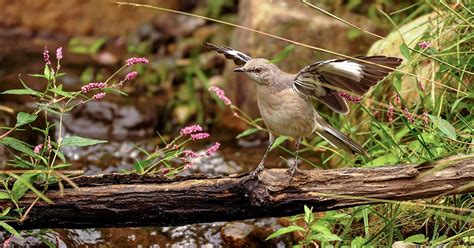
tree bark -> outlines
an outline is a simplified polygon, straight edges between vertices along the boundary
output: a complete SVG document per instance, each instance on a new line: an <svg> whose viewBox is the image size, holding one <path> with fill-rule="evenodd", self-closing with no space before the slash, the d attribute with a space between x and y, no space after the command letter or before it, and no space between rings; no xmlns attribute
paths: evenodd
<svg viewBox="0 0 474 248"><path fill-rule="evenodd" d="M156 175L116 174L77 177L72 179L80 188L65 187L62 196L60 190L51 186L45 195L55 203L50 204L40 201L32 208L26 220L16 227L21 229L66 227L73 228L142 226L170 226L204 222L229 221L253 218L287 216L302 212L304 204L312 206L314 211L322 211L383 202L379 200L395 200L399 201L426 198L449 194L474 192L474 157L453 157L440 161L418 165L399 165L369 168L357 168L326 170L308 170L297 173L291 182L284 169L271 169L263 171L258 178L252 178L247 174L230 177L216 177L201 175L171 178ZM21 206L28 207L37 196L29 193L21 199ZM0 202L1 207L11 206L9 202Z"/></svg>

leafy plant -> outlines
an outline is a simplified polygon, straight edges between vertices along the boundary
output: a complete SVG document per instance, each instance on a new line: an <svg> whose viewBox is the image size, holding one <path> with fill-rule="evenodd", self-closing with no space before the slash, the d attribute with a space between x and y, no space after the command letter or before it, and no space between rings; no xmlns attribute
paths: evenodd
<svg viewBox="0 0 474 248"><path fill-rule="evenodd" d="M58 169L66 169L70 165L62 151L62 147L89 146L107 142L105 141L76 136L65 136L63 128L63 117L77 107L91 101L97 101L103 98L109 92L123 93L118 89L123 83L136 77L136 72L131 72L121 79L115 78L121 71L138 63L149 63L145 58L132 58L103 83L90 83L81 87L81 91L71 91L65 90L58 80L66 74L61 72L62 48L56 49L56 62L54 66L50 58L49 51L45 48L43 55L45 63L43 74L30 74L29 76L44 80L48 83L42 92L31 89L20 77L24 89L12 89L2 92L2 94L23 95L29 95L35 98L37 107L29 113L23 112L18 112L16 118L16 124L0 136L0 144L10 149L13 158L6 164L12 168L19 168L14 170L5 170L5 174L1 175L0 178L3 188L0 192L0 201L11 201L11 207L4 208L0 217L0 225L7 231L20 238L20 234L8 223L20 223L26 219L30 210L40 200L50 204L54 203L44 195L50 183L58 183L62 185L62 180L67 177L58 171ZM43 141L35 145L31 145L10 135L14 130L19 131L30 130L40 133ZM36 199L28 206L24 206L19 202L29 190L36 194ZM45 122L45 127L41 128L31 125L40 118ZM36 181L43 183L41 188L37 187ZM57 128L56 137L52 131ZM90 91L96 94L89 95Z"/></svg>
<svg viewBox="0 0 474 248"><path fill-rule="evenodd" d="M326 212L324 217L317 219L312 212L312 208L310 208L305 205L304 208L304 215L302 216L299 215L292 218L293 225L288 226L280 229L276 231L266 238L267 240L289 233L295 232L299 232L302 237L298 244L298 245L292 247L300 247L300 248L317 246L317 243L321 243L321 247L326 247L336 241L341 241L342 239L331 231L331 227L335 224L340 220L346 219L350 217L349 215L342 213L337 213L334 211L330 211ZM302 226L295 224L300 220L304 221Z"/></svg>

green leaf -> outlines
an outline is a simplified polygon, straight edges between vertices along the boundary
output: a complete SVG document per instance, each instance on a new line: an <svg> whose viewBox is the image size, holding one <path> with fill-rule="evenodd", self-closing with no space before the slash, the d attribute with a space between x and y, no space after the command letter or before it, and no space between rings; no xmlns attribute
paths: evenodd
<svg viewBox="0 0 474 248"><path fill-rule="evenodd" d="M69 92L64 91L63 92L62 85L57 86L59 87L49 89L49 91L58 95L63 96L68 98L72 98L75 96Z"/></svg>
<svg viewBox="0 0 474 248"><path fill-rule="evenodd" d="M410 50L408 46L404 43L405 44L400 45L400 51L403 56L407 59L409 60L411 56L410 54Z"/></svg>
<svg viewBox="0 0 474 248"><path fill-rule="evenodd" d="M399 160L398 156L392 153L388 153L388 154L381 156L367 163L367 166L378 166L383 165L396 164Z"/></svg>
<svg viewBox="0 0 474 248"><path fill-rule="evenodd" d="M237 139L248 136L258 131L260 129L254 128L249 128L247 129L241 133L237 135L236 139Z"/></svg>
<svg viewBox="0 0 474 248"><path fill-rule="evenodd" d="M37 115L27 113L23 112L19 112L17 115L16 119L16 123L15 127L19 127L26 124L30 123L36 120L37 119Z"/></svg>
<svg viewBox="0 0 474 248"><path fill-rule="evenodd" d="M20 157L21 156L13 155L14 159L14 164L13 162L12 166L20 168L28 169L32 169L32 168L36 169L38 166L31 162Z"/></svg>
<svg viewBox="0 0 474 248"><path fill-rule="evenodd" d="M29 76L39 78L45 78L48 79L43 75L45 74L28 74Z"/></svg>
<svg viewBox="0 0 474 248"><path fill-rule="evenodd" d="M431 115L428 115L429 117L442 133L451 139L456 140L456 131L454 127L446 120L442 119L442 118Z"/></svg>
<svg viewBox="0 0 474 248"><path fill-rule="evenodd" d="M10 199L10 195L6 192L0 192L0 200Z"/></svg>
<svg viewBox="0 0 474 248"><path fill-rule="evenodd" d="M282 228L276 231L266 238L266 240L272 239L279 236L289 233L298 231L305 232L305 229L299 226L287 226L289 227Z"/></svg>
<svg viewBox="0 0 474 248"><path fill-rule="evenodd" d="M295 46L293 44L289 44L291 45L286 46L283 51L279 53L271 60L270 59L270 63L276 64L280 62L285 59L285 58L289 56L289 55L293 50Z"/></svg>
<svg viewBox="0 0 474 248"><path fill-rule="evenodd" d="M312 209L308 208L305 204L304 207L304 213L305 211L304 219L307 224L309 224L313 222L314 218L314 216L312 212Z"/></svg>
<svg viewBox="0 0 474 248"><path fill-rule="evenodd" d="M9 207L5 208L0 214L0 217L2 217L6 216L9 212L11 208Z"/></svg>
<svg viewBox="0 0 474 248"><path fill-rule="evenodd" d="M447 239L447 236L446 235L442 235L436 238L436 239L432 241L432 244L436 245L437 244Z"/></svg>
<svg viewBox="0 0 474 248"><path fill-rule="evenodd" d="M44 73L44 77L49 80L49 79L53 78L51 77L52 75L51 71L48 65L46 64L45 63Z"/></svg>
<svg viewBox="0 0 474 248"><path fill-rule="evenodd" d="M128 94L118 89L113 88L109 87L110 88L104 88L103 91L107 93L116 93L120 94L124 96L128 96Z"/></svg>
<svg viewBox="0 0 474 248"><path fill-rule="evenodd" d="M51 150L62 160L60 161L66 162L66 159L63 153L57 150L53 150L55 149Z"/></svg>
<svg viewBox="0 0 474 248"><path fill-rule="evenodd" d="M25 143L17 139L10 137L6 137L1 140L0 139L0 144L3 144L12 148L22 153L29 155L29 156L38 158L39 156L33 152L33 150Z"/></svg>
<svg viewBox="0 0 474 248"><path fill-rule="evenodd" d="M324 242L335 241L341 241L342 239L338 236L334 234L330 233L329 234L325 233L320 233L316 235L316 239Z"/></svg>
<svg viewBox="0 0 474 248"><path fill-rule="evenodd" d="M23 238L15 229L5 222L1 221L0 222L0 226L4 228L4 229L18 238L23 239Z"/></svg>
<svg viewBox="0 0 474 248"><path fill-rule="evenodd" d="M344 213L336 213L336 214L324 217L324 219L330 220L334 220L341 219L350 218L351 216L351 215Z"/></svg>
<svg viewBox="0 0 474 248"><path fill-rule="evenodd" d="M351 241L351 248L362 248L366 241L366 239L362 237L359 236L357 237Z"/></svg>
<svg viewBox="0 0 474 248"><path fill-rule="evenodd" d="M12 173L8 173L8 175L15 178L16 180L12 189L12 199L13 201L14 197L19 197L16 201L22 197L26 192L26 190L29 189L34 192L37 196L49 204L54 203L42 193L35 188L31 183L30 181L33 181L35 176L41 174L39 173L25 173L20 176L17 175ZM15 189L15 184L16 184L18 183L17 189ZM24 189L25 185L27 189L25 189ZM24 191L22 194L23 189ZM16 193L14 192L17 191Z"/></svg>
<svg viewBox="0 0 474 248"><path fill-rule="evenodd" d="M149 166L150 164L151 166L152 161L150 160L137 160L134 164L134 169L137 173L142 174L144 172L144 168Z"/></svg>
<svg viewBox="0 0 474 248"><path fill-rule="evenodd" d="M11 198L14 202L18 202L19 199L24 196L28 189L29 188L27 184L32 182L34 179L38 174L39 173L24 173L16 180L13 186L11 194Z"/></svg>
<svg viewBox="0 0 474 248"><path fill-rule="evenodd" d="M2 92L1 94L19 95L29 95L36 96L40 97L42 94L38 92L33 90L30 88L27 88L23 89L13 89Z"/></svg>
<svg viewBox="0 0 474 248"><path fill-rule="evenodd" d="M290 137L286 136L282 135L282 136L277 137L273 144L272 145L270 149L272 150L280 145Z"/></svg>
<svg viewBox="0 0 474 248"><path fill-rule="evenodd" d="M86 138L77 136L71 136L64 138L62 142L62 146L67 146L71 147L76 146L89 146L98 144L102 143L106 143L108 141L103 140L99 140Z"/></svg>
<svg viewBox="0 0 474 248"><path fill-rule="evenodd" d="M65 163L60 163L62 164L58 164L52 167L54 169L61 169L71 166L71 164Z"/></svg>
<svg viewBox="0 0 474 248"><path fill-rule="evenodd" d="M427 239L424 234L418 234L410 236L403 241L406 243L423 243L427 241Z"/></svg>
<svg viewBox="0 0 474 248"><path fill-rule="evenodd" d="M323 225L312 225L311 227L312 231L319 233L325 234L329 234L333 233L329 230L329 228Z"/></svg>

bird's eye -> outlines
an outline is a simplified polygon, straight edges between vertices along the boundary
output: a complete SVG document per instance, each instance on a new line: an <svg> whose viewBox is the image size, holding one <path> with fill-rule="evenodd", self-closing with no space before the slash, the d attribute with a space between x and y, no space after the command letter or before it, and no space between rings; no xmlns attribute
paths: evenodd
<svg viewBox="0 0 474 248"><path fill-rule="evenodd" d="M257 67L255 70L256 73L261 73L262 72L262 68L261 67Z"/></svg>

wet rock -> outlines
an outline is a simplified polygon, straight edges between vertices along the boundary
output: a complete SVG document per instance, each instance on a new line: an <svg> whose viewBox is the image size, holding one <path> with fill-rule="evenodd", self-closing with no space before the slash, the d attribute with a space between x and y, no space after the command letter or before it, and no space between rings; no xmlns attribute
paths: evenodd
<svg viewBox="0 0 474 248"><path fill-rule="evenodd" d="M236 248L247 247L259 247L254 243L254 239L252 233L256 228L252 225L248 224L244 222L228 222L221 230L221 236L224 242L230 247Z"/></svg>
<svg viewBox="0 0 474 248"><path fill-rule="evenodd" d="M299 2L291 0L261 1L244 0L239 2L239 25L255 29L310 45L349 55L363 54L376 39L365 34L353 39L347 38L350 28L346 25L311 8ZM271 58L283 50L288 43L246 30L237 29L231 46L244 52L253 57L260 57ZM255 85L243 75L230 72L235 67L232 62L228 62L228 68L225 73L228 93L233 101L248 113L257 116L255 92ZM291 55L279 64L281 68L289 72L295 73L308 64L323 59L334 58L335 56L318 52L317 57L314 50L301 47L296 47ZM341 17L358 26L371 31L376 31L374 26L368 18L348 13L341 15Z"/></svg>
<svg viewBox="0 0 474 248"><path fill-rule="evenodd" d="M223 176L231 174L241 173L244 169L235 162L233 161L227 161L217 153L207 157L195 158L190 160L193 164L193 166L187 170L183 171L180 175L187 175L199 173L213 175L223 175ZM204 151L199 152L203 153Z"/></svg>
<svg viewBox="0 0 474 248"><path fill-rule="evenodd" d="M157 109L152 106L146 108L142 108L132 105L121 106L115 103L103 101L91 101L77 108L69 115L65 116L64 121L64 125L69 132L91 138L111 140L124 140L150 136L154 134L154 129L157 119Z"/></svg>
<svg viewBox="0 0 474 248"><path fill-rule="evenodd" d="M229 222L224 225L221 229L220 233L223 241L227 247L236 248L247 247L245 248L262 247L287 247L287 245L279 239L274 239L267 241L266 239L269 235L275 231L275 224L276 226L275 218L266 218L259 220L254 220L251 222Z"/></svg>

